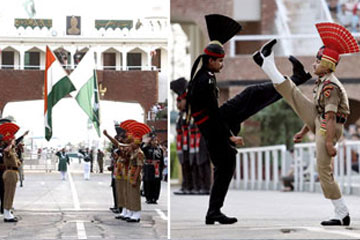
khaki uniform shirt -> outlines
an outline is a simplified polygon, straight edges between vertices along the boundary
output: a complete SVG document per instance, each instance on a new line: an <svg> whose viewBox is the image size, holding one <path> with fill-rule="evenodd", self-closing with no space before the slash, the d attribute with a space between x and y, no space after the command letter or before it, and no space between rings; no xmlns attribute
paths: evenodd
<svg viewBox="0 0 360 240"><path fill-rule="evenodd" d="M338 115L341 114L346 116L350 114L350 110L349 105L347 94L343 86L339 80L335 77L334 73L330 73L320 78L319 78L314 89L314 101L316 105L317 109L320 114L326 113L331 111Z"/></svg>
<svg viewBox="0 0 360 240"><path fill-rule="evenodd" d="M7 167L19 167L21 164L20 160L19 160L15 151L13 147L9 152L4 152L4 165Z"/></svg>
<svg viewBox="0 0 360 240"><path fill-rule="evenodd" d="M139 166L141 169L144 164L144 154L140 148L138 148L138 149L131 153L129 164L129 173L128 178L131 184L132 183L137 181L135 174L136 170ZM138 177L139 179L139 176Z"/></svg>

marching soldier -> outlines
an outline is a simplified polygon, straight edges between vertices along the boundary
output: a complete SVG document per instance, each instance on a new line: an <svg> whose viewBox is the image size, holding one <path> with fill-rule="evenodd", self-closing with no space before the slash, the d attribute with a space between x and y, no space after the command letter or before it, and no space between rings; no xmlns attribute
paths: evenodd
<svg viewBox="0 0 360 240"><path fill-rule="evenodd" d="M294 142L300 142L305 134L310 131L314 133L316 138L317 164L321 187L325 198L330 199L335 208L335 217L329 220L321 222L322 225L343 225L348 226L350 223L349 211L345 203L338 185L334 178L331 165L332 159L336 154L335 144L342 135L343 126L350 112L348 98L345 89L334 73L341 54L359 52L359 48L356 41L349 31L340 25L333 23L318 23L316 26L324 45L318 52L315 61L313 65L314 71L318 78L315 84L313 101L309 100L286 76L284 77L277 69L274 60L274 55L271 48L276 44L276 40L273 40L263 46L261 50L254 55L254 60L263 70L273 82L276 89L286 100L305 124L301 130L294 137Z"/></svg>
<svg viewBox="0 0 360 240"><path fill-rule="evenodd" d="M4 222L16 222L19 220L9 211L12 209L14 197L15 196L16 184L18 180L18 170L21 163L20 162L15 151L15 133L20 129L16 124L8 122L0 125L0 133L3 137L1 143L2 147L4 147L3 152L3 161L6 169L3 175L3 179L5 191L4 196Z"/></svg>
<svg viewBox="0 0 360 240"><path fill-rule="evenodd" d="M192 68L190 80L186 97L188 113L188 118L193 117L196 125L199 127L201 133L205 138L210 158L214 166L214 180L210 195L209 206L206 217L205 224L212 224L216 222L223 224L232 224L238 221L236 218L231 218L224 215L221 211L226 194L235 169L236 155L237 151L234 145L243 145L243 138L236 136L240 130L240 123L270 104L281 98L281 97L270 83L259 84L248 87L233 98L224 103L220 108L218 105L218 90L216 82L215 73L220 72L223 67L223 59L225 55L223 44L240 31L241 27L237 22L225 16L214 14L205 16L209 35L211 41L206 47L203 53L196 59ZM304 72L302 64L296 58L290 58L293 65L294 74L291 79L299 85L312 77ZM202 65L198 71L197 70L199 64L202 59Z"/></svg>

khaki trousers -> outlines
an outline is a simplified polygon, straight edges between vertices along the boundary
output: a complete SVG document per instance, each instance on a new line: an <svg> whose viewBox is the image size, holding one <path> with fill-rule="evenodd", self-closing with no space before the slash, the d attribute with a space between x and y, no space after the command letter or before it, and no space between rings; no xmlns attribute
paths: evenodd
<svg viewBox="0 0 360 240"><path fill-rule="evenodd" d="M141 211L141 205L140 186L140 177L139 177L135 186L131 185L130 182L126 182L127 188L126 208L127 209L133 211Z"/></svg>
<svg viewBox="0 0 360 240"><path fill-rule="evenodd" d="M14 197L16 188L16 186L18 179L18 175L16 171L12 170L6 170L3 175L4 186L5 190L4 197L4 209L10 210L12 208L13 204Z"/></svg>
<svg viewBox="0 0 360 240"><path fill-rule="evenodd" d="M320 182L323 193L326 198L335 200L341 198L341 192L339 187L333 176L333 172L331 164L332 157L327 153L325 142L326 142L326 135L320 133L320 116L317 111L315 104L307 98L293 82L287 78L283 83L279 84L274 84L275 89L280 93L296 113L315 135L316 143L316 149L317 165ZM336 123L335 136L332 142L335 144L342 134L343 125Z"/></svg>
<svg viewBox="0 0 360 240"><path fill-rule="evenodd" d="M116 179L115 182L116 190L117 202L117 206L120 208L125 207L126 202L127 182L125 179Z"/></svg>

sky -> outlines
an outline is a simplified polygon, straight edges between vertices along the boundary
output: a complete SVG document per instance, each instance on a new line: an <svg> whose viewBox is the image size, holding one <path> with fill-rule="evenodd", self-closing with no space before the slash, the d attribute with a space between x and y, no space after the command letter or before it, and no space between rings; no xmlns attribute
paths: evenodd
<svg viewBox="0 0 360 240"><path fill-rule="evenodd" d="M44 138L45 133L44 122L44 105L43 100L16 102L7 103L3 112L3 117L13 116L20 129L16 135L17 137L21 135L28 129L30 132L27 138L34 138L38 147L60 147L68 143L77 144L80 142L93 143L99 140L100 145L104 143L104 137L98 138L95 130L91 124L91 129L88 129L88 117L78 105L76 101L72 98L64 98L57 103L53 109L53 136L49 143ZM108 101L100 101L101 132L105 129L113 136L115 135L114 122L116 121L121 122L128 119L133 119L140 122L144 122L143 110L140 104Z"/></svg>

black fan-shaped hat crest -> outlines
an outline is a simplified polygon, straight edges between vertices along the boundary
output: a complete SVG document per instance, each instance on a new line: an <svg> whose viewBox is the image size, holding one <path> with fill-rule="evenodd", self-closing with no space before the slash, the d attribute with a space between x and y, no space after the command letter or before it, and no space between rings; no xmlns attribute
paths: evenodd
<svg viewBox="0 0 360 240"><path fill-rule="evenodd" d="M170 89L175 92L175 93L179 95L183 94L186 90L188 82L185 78L181 78L171 81L170 85Z"/></svg>
<svg viewBox="0 0 360 240"><path fill-rule="evenodd" d="M211 42L212 41L216 40L223 44L225 43L235 35L242 29L241 25L231 18L223 15L217 14L212 14L204 16L205 17L209 37Z"/></svg>

